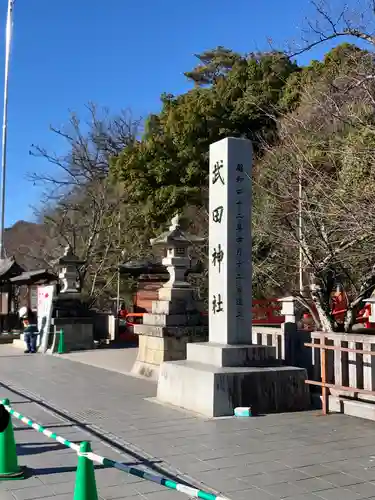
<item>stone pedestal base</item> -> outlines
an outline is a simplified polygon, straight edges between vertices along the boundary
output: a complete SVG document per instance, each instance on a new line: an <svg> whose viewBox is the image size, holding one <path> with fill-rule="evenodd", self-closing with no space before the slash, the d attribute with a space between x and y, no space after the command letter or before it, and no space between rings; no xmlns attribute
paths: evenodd
<svg viewBox="0 0 375 500"><path fill-rule="evenodd" d="M62 319L70 317L77 318L83 318L87 317L88 310L87 305L82 302L80 294L77 292L66 292L58 294L53 300L53 304L54 316L59 319Z"/></svg>
<svg viewBox="0 0 375 500"><path fill-rule="evenodd" d="M280 365L281 363L276 356L276 348L271 346L256 345L248 344L233 345L208 342L198 342L193 344L189 343L187 346L187 358L189 361L212 365L218 367L242 367L269 366Z"/></svg>
<svg viewBox="0 0 375 500"><path fill-rule="evenodd" d="M207 338L207 327L187 327L173 328L154 327L146 325L137 325L137 331L142 330L151 334L139 334L139 345L137 359L132 369L133 374L151 379L157 381L159 376L159 369L161 364L166 361L170 361L186 359L186 346L195 341L201 341Z"/></svg>
<svg viewBox="0 0 375 500"><path fill-rule="evenodd" d="M187 345L187 361L164 362L161 366L158 382L157 399L163 402L184 408L209 417L233 416L235 407L251 407L254 413L263 413L307 410L310 405L309 391L305 383L307 376L306 369L282 366L276 358L275 348L270 346L248 345L229 345L208 342Z"/></svg>
<svg viewBox="0 0 375 500"><path fill-rule="evenodd" d="M64 331L64 340L66 352L81 350L94 349L93 326L90 318L53 318L52 321L54 332L51 339L47 353L51 354L57 352L59 341L59 333L61 329Z"/></svg>
<svg viewBox="0 0 375 500"><path fill-rule="evenodd" d="M202 316L198 308L198 304L194 302L192 289L189 284L183 282L179 288L176 283L171 287L164 285L158 292L158 300L152 301L152 312L143 315L143 325L134 325L134 333L139 335L139 346L137 359L132 369L133 374L149 378L158 381L160 364L164 362L182 360L186 359L186 348L187 344L207 341L208 334L207 318Z"/></svg>
<svg viewBox="0 0 375 500"><path fill-rule="evenodd" d="M47 353L50 354L57 353L59 341L59 333L61 329L64 331L64 340L66 352L81 350L94 349L93 329L93 325L90 318L52 318L52 326L53 332L49 332L49 337ZM24 335L22 333L18 339L13 340L13 346L16 347L25 349ZM40 345L37 350L41 352Z"/></svg>
<svg viewBox="0 0 375 500"><path fill-rule="evenodd" d="M225 367L221 368L187 360L183 361L168 362L161 365L157 391L157 399L162 402L173 405L210 417L233 416L235 408L241 406L250 406L255 413L286 412L308 410L310 403L308 390L305 383L306 373L304 369L283 366L275 367Z"/></svg>

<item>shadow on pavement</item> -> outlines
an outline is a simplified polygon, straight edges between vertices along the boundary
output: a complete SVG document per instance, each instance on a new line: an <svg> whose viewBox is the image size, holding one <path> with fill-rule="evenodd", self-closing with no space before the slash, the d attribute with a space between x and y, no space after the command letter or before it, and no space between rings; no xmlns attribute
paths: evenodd
<svg viewBox="0 0 375 500"><path fill-rule="evenodd" d="M51 430L52 430L60 428L69 428L78 427L72 424L46 424L42 426ZM34 431L35 433L35 429L32 428L25 425L23 426L13 426L13 430L16 431L26 430L29 431Z"/></svg>
<svg viewBox="0 0 375 500"><path fill-rule="evenodd" d="M29 443L25 444L16 444L17 450L17 456L35 455L50 451L63 450L67 448L59 443L53 443L49 444L41 443Z"/></svg>
<svg viewBox="0 0 375 500"><path fill-rule="evenodd" d="M63 466L61 467L57 467L35 468L29 468L32 475L35 476L39 476L55 474L60 474L70 472L76 472L77 468L76 466ZM94 465L95 470L102 469L111 469L108 467L106 467L102 465Z"/></svg>
<svg viewBox="0 0 375 500"><path fill-rule="evenodd" d="M42 408L52 413L66 421L70 421L74 426L84 430L90 435L98 438L101 442L105 443L117 451L127 455L138 461L145 467L145 466L155 473L175 482L188 486L194 486L194 484L190 482L190 478L186 480L174 473L167 470L162 466L157 465L158 462L143 456L142 455L125 444L120 444L117 439L112 439L104 435L98 430L95 429L88 424L83 422L48 403L44 400L38 398L23 394L22 390L14 388L3 382L0 382L0 386L20 397L26 397L33 402Z"/></svg>
<svg viewBox="0 0 375 500"><path fill-rule="evenodd" d="M56 474L64 473L69 472L76 472L77 466L61 466L63 467L30 468L29 469L33 476L38 476ZM113 469L113 467L106 466L98 464L94 464L94 470L107 469L105 470ZM137 463L132 463L124 462L124 465L131 467L138 467L143 464Z"/></svg>

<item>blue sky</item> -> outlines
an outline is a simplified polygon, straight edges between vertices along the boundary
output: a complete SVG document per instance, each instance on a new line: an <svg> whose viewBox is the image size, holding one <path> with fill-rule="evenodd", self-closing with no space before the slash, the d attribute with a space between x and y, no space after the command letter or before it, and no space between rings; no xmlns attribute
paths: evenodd
<svg viewBox="0 0 375 500"><path fill-rule="evenodd" d="M63 151L63 146L49 130L49 125L61 126L68 121L69 109L81 113L88 100L107 107L114 112L129 107L135 116L144 116L159 109L159 97L162 92L179 93L186 91L190 87L182 73L196 66L194 54L221 45L243 52L267 49L267 37L271 37L276 46L283 47L284 42L299 38L303 20L310 10L308 0L272 0L253 2L249 0L192 0L181 2L168 0L16 0L10 82L9 107L7 190L6 205L6 226L11 225L19 219L33 220L31 205L37 205L42 192L26 179L28 172L52 171L50 164L29 155L30 144L39 144L50 150ZM3 82L4 40L7 0L0 0L0 86ZM304 63L314 57L320 57L328 47L322 47L302 59Z"/></svg>

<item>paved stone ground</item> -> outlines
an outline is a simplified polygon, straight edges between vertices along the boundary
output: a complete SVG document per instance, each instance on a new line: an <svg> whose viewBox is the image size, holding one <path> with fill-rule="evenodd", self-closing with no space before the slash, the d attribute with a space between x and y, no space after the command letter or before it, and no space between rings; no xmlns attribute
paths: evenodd
<svg viewBox="0 0 375 500"><path fill-rule="evenodd" d="M86 351L81 351L64 354L63 357L64 358L79 362L100 368L104 368L108 370L118 372L116 373L128 374L131 370L137 356L138 348L134 347L126 348L121 348L101 347L103 348Z"/></svg>
<svg viewBox="0 0 375 500"><path fill-rule="evenodd" d="M23 403L18 395L11 396L15 407L31 417L47 406L59 411L65 422L78 424L102 437L90 437L96 452L108 455L115 452L106 447L103 441L114 444L123 455L122 460L140 463L149 470L189 482L195 486L223 493L233 500L266 500L287 498L291 500L336 500L375 499L375 423L341 415L319 416L315 412L275 415L244 419L226 419L208 420L180 411L159 405L149 400L156 392L156 384L57 357L37 355L23 356L15 349L5 346L0 346L0 397L9 396L4 386L9 386L40 404ZM24 482L24 496L12 488L18 499L50 497L59 493L58 500L72 497L74 471L55 471L58 462L64 467L73 467L67 452L53 449L50 443L51 449L42 453L29 454L25 458L35 460L37 467L50 469L50 474L40 474ZM184 495L144 482L129 483L127 475L123 480L120 471L108 470L97 470L99 489L103 498L162 500L183 499ZM46 477L63 478L69 491L55 490L49 486L60 482L47 482ZM18 441L37 443L36 432L29 430ZM69 439L71 434L84 431L68 427L60 432ZM38 481L37 485L28 485L28 481ZM139 491L141 487L158 489ZM120 480L127 481L120 485L113 482ZM32 492L33 487L42 489ZM44 419L52 418L46 413Z"/></svg>
<svg viewBox="0 0 375 500"><path fill-rule="evenodd" d="M29 428L17 420L13 420L15 438L17 443L17 453L20 466L25 465L27 469L25 480L9 481L0 482L0 500L25 500L38 499L71 500L73 496L77 458L73 451L35 431ZM37 422L72 441L78 443L84 440L89 440L96 453L114 460L126 463L135 467L149 470L142 460L136 460L132 456L118 453L104 443L100 439L89 434L69 421L43 409L36 403L25 397L21 397L13 392L2 388L0 392L2 397L8 397L13 401L13 405L21 412ZM136 500L145 499L144 493L154 492L162 496L166 491L157 484L148 483L136 477L124 474L119 471L97 465L95 474L98 488L101 499L119 499Z"/></svg>

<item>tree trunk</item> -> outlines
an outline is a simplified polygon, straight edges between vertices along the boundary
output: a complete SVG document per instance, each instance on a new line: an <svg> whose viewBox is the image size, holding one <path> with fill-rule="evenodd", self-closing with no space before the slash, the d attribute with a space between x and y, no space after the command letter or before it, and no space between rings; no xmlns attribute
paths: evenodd
<svg viewBox="0 0 375 500"><path fill-rule="evenodd" d="M312 275L311 278L311 285L310 287L311 297L315 305L319 318L320 322L320 326L323 332L329 332L334 330L335 323L334 320L330 314L330 306L326 299L329 296L326 289L325 291L320 284L320 280L316 276Z"/></svg>
<svg viewBox="0 0 375 500"><path fill-rule="evenodd" d="M347 333L351 332L355 321L355 317L354 310L353 308L349 308L346 313L345 315L344 326L344 331Z"/></svg>
<svg viewBox="0 0 375 500"><path fill-rule="evenodd" d="M323 332L330 332L334 330L334 326L331 319L325 311L321 304L319 300L314 300L314 297L313 300L316 307L321 325L321 328Z"/></svg>

